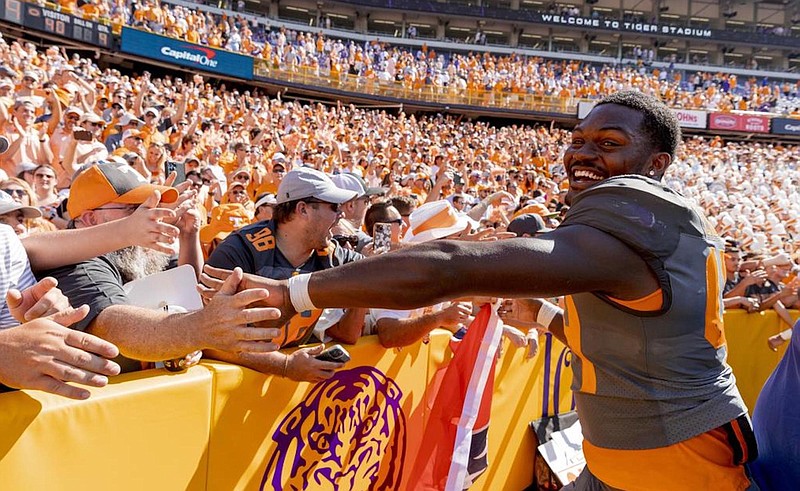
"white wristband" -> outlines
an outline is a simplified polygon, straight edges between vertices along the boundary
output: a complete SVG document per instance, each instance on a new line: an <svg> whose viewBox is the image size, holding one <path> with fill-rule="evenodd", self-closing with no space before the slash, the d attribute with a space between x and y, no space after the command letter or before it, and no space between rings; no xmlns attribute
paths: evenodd
<svg viewBox="0 0 800 491"><path fill-rule="evenodd" d="M292 276L288 281L288 287L290 300L296 312L300 313L311 310L316 310L317 308L311 301L308 290L308 285L312 274L308 273Z"/></svg>
<svg viewBox="0 0 800 491"><path fill-rule="evenodd" d="M563 314L563 310L557 306L547 301L543 301L541 305L537 314L536 322L541 325L545 328L549 328L550 325L554 317L559 314Z"/></svg>
<svg viewBox="0 0 800 491"><path fill-rule="evenodd" d="M789 341L792 337L792 328L789 328L779 333L779 336L785 341Z"/></svg>

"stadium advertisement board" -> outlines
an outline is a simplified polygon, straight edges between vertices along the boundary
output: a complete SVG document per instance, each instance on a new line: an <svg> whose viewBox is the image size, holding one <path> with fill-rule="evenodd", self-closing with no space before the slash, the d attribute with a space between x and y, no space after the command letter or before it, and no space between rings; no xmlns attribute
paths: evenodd
<svg viewBox="0 0 800 491"><path fill-rule="evenodd" d="M203 71L215 73L247 80L253 80L253 58L230 52L211 48L134 29L125 26L122 31L122 38L121 51L127 53L154 59Z"/></svg>
<svg viewBox="0 0 800 491"><path fill-rule="evenodd" d="M790 135L800 135L800 120L787 118L773 118L771 121L771 131L773 134Z"/></svg>
<svg viewBox="0 0 800 491"><path fill-rule="evenodd" d="M709 116L709 129L731 131L754 133L769 133L770 129L770 118L764 116L748 115L728 113L711 113Z"/></svg>
<svg viewBox="0 0 800 491"><path fill-rule="evenodd" d="M66 14L34 4L24 3L23 26L36 30L53 34L85 43L106 48L112 48L113 39L110 26L87 20L71 15Z"/></svg>
<svg viewBox="0 0 800 491"><path fill-rule="evenodd" d="M675 109L673 110L679 122L681 127L701 129L705 129L707 122L707 113L703 111L679 109Z"/></svg>

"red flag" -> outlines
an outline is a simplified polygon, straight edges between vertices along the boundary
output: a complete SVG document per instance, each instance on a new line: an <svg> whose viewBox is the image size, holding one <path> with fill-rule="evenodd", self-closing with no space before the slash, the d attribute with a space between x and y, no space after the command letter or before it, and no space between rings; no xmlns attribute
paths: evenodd
<svg viewBox="0 0 800 491"><path fill-rule="evenodd" d="M499 320L491 305L483 306L455 351L454 356L446 368L433 405L431 414L423 438L424 443L417 456L410 476L409 487L418 490L438 490L459 491L467 489L488 467L488 432L496 354L501 339L502 329L498 326Z"/></svg>

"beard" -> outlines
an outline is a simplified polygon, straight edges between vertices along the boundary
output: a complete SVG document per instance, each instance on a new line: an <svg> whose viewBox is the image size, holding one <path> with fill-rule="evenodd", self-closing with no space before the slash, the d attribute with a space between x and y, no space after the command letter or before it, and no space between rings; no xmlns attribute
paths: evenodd
<svg viewBox="0 0 800 491"><path fill-rule="evenodd" d="M170 256L166 254L139 246L131 246L106 254L109 259L119 271L123 280L123 284L139 279L158 272L164 271L170 260Z"/></svg>

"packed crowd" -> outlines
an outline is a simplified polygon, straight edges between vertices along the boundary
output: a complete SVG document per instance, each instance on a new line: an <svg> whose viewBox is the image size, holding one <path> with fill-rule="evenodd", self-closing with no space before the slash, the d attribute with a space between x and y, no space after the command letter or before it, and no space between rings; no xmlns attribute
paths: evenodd
<svg viewBox="0 0 800 491"><path fill-rule="evenodd" d="M125 371L146 363L173 359L178 366L197 362L199 349L212 356L297 380L322 380L340 365L317 360L320 348L303 348L289 355L278 352L274 343L255 343L248 336L277 337L276 331L219 330L219 326L252 322L274 315L269 309L245 308L260 300L257 291L234 292L248 281L236 272L193 320L140 311L127 304L122 284L173 264L190 265L198 278L204 264L285 279L296 273L323 269L413 243L452 236L467 240L496 240L512 235L533 235L556 227L565 212L566 175L561 160L571 134L552 125L500 127L441 116L396 115L344 105L304 105L252 92L211 85L198 75L189 80L123 74L53 48L38 52L34 45L0 41L0 152L0 222L10 225L26 247L5 258L15 279L3 277L4 290L16 287L0 316L6 328L64 306L52 275L73 306L88 304L91 310L68 311L67 319L121 346ZM795 239L799 233L797 147L687 138L664 181L702 207L718 232L729 239L729 308L775 309L798 307ZM377 334L385 346L403 346L421 339L434 327L445 326L458 333L475 312L469 303L455 302L415 313L358 309L321 311L281 334L280 346L296 346L314 338L351 343L364 333ZM172 323L177 327L143 339L119 327ZM513 342L535 352L536 336L509 329ZM181 339L178 328L191 321L200 326L197 339ZM97 373L116 370L95 360L91 366ZM86 341L57 330L71 346ZM22 266L26 253L39 282ZM63 244L57 257L47 252L55 241ZM101 378L83 374L80 381L100 384ZM89 394L59 385L61 391L76 396ZM99 345L97 353L107 355L111 347ZM22 383L5 375L8 385ZM45 301L33 314L25 311Z"/></svg>
<svg viewBox="0 0 800 491"><path fill-rule="evenodd" d="M426 47L416 50L383 42L358 43L352 40L331 38L321 33L300 32L285 28L273 29L263 23L247 19L233 11L223 16L152 0L129 4L119 1L103 1L82 3L64 2L61 8L89 19L108 18L117 30L126 24L178 39L263 58L273 70L303 71L321 77L339 80L349 74L366 83L384 84L397 83L409 89L429 90L433 93L468 96L482 93L545 96L573 102L582 99L596 99L626 89L634 89L657 96L673 107L722 111L743 110L795 115L800 111L797 83L750 78L742 79L733 74L717 72L685 73L677 70L646 67L647 56L637 56L637 65L602 66L574 61L553 60L517 55L500 56L487 53L439 53Z"/></svg>

